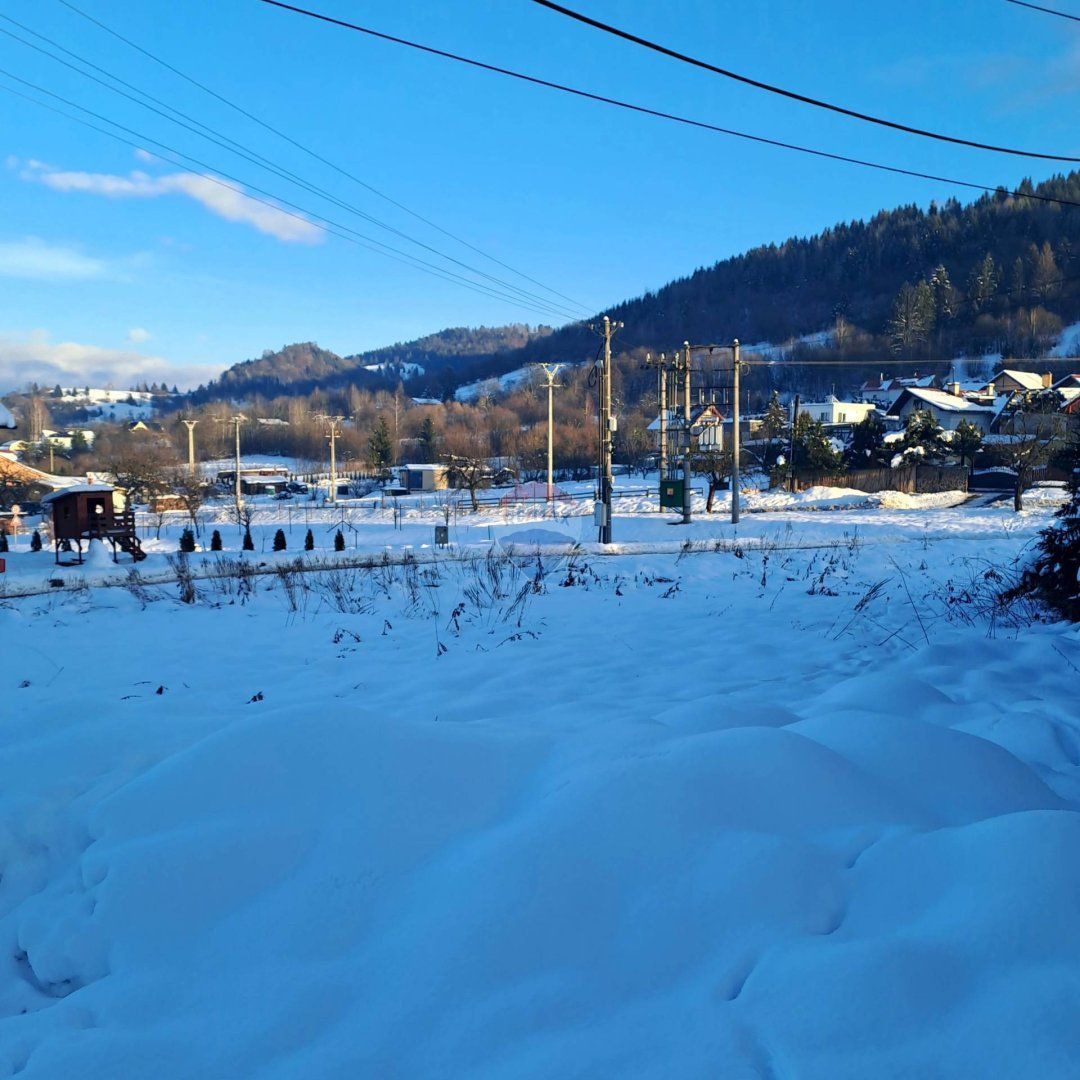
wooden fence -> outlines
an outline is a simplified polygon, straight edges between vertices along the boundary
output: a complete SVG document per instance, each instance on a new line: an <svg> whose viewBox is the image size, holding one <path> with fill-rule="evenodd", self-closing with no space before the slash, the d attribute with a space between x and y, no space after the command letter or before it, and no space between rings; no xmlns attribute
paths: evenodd
<svg viewBox="0 0 1080 1080"><path fill-rule="evenodd" d="M969 469L953 466L912 465L894 469L886 468L859 470L829 475L821 474L800 474L796 477L795 486L799 491L817 486L854 489L870 493L891 490L910 494L949 491L967 491Z"/></svg>

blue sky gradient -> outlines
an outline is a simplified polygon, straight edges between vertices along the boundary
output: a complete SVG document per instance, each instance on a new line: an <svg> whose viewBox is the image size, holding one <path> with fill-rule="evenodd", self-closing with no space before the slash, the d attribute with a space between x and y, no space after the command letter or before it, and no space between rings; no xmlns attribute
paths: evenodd
<svg viewBox="0 0 1080 1080"><path fill-rule="evenodd" d="M307 20L249 0L180 4L154 0L72 0L89 13L418 212L595 311L754 245L805 234L902 203L971 196L947 185L889 176L680 127L534 88ZM240 195L0 91L4 141L0 196L0 391L26 381L125 384L133 377L191 384L266 349L308 338L344 354L452 326L558 319L436 279L244 199ZM970 138L1080 156L1080 26L998 1L888 4L767 0L751 5L699 0L578 0L583 11L717 63L832 101ZM523 0L449 0L392 5L366 0L310 0L312 8L571 85L764 135L992 185L1052 175L1053 164L946 146L875 128L740 86L591 31ZM376 198L108 36L54 0L7 0L3 13L203 121L387 223L500 277L507 273ZM279 196L398 245L399 241L0 35L0 66Z"/></svg>

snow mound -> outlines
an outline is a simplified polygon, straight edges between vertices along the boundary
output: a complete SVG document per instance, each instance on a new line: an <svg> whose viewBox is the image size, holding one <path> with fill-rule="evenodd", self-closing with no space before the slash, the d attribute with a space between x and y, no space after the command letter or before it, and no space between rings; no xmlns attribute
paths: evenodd
<svg viewBox="0 0 1080 1080"><path fill-rule="evenodd" d="M575 538L566 533L549 529L537 528L530 528L513 532L500 537L499 542L504 545L526 546L545 545L565 545L577 543Z"/></svg>
<svg viewBox="0 0 1080 1080"><path fill-rule="evenodd" d="M981 565L1007 566L1027 541L990 524L974 546L870 543L831 549L594 558L545 580L500 559L388 568L310 576L311 599L297 615L301 583L266 574L240 598L237 583L200 581L201 602L180 604L174 587L95 589L0 604L1 696L11 701L0 730L0 1074L45 1078L189 1077L680 1077L1067 1077L1080 1055L1075 993L1080 962L1080 720L1075 709L1080 633L1044 624L1004 634L935 614L941 580L974 551ZM542 521L516 535L548 535Z"/></svg>

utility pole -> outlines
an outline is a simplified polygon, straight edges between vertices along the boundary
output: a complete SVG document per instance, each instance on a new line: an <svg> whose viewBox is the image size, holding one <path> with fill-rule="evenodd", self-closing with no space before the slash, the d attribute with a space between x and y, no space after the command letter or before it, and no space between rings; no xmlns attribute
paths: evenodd
<svg viewBox="0 0 1080 1080"><path fill-rule="evenodd" d="M547 438L547 482L546 499L549 504L553 505L554 499L553 465L553 389L562 386L554 381L559 371L565 365L559 364L539 364L545 373L548 403Z"/></svg>
<svg viewBox="0 0 1080 1080"><path fill-rule="evenodd" d="M599 414L598 498L594 510L594 518L599 530L599 543L606 544L612 543L612 524L611 520L613 483L612 460L613 437L617 422L611 412L611 343L613 332L624 325L620 322L614 323L605 314L601 331L603 339L603 358L598 386Z"/></svg>
<svg viewBox="0 0 1080 1080"><path fill-rule="evenodd" d="M659 391L658 395L659 403L659 471L661 484L666 477L668 464L668 442L667 370L666 355L662 353L659 362Z"/></svg>
<svg viewBox="0 0 1080 1080"><path fill-rule="evenodd" d="M683 376L684 380L683 397L683 427L684 431L683 460L683 471L682 524L692 523L691 461L691 348L689 342L684 342L683 351Z"/></svg>
<svg viewBox="0 0 1080 1080"><path fill-rule="evenodd" d="M235 430L235 482L234 487L235 503L238 524L242 524L242 509L243 503L242 499L241 476L240 429L242 423L248 419L241 413L237 413L230 417L219 418L221 422L233 425Z"/></svg>
<svg viewBox="0 0 1080 1080"><path fill-rule="evenodd" d="M319 417L328 424L328 437L330 448L329 502L336 504L337 498L336 463L336 440L339 434L339 426L344 420L343 416L323 415Z"/></svg>
<svg viewBox="0 0 1080 1080"><path fill-rule="evenodd" d="M736 338L732 343L733 357L733 430L731 480L731 524L738 524L740 519L740 380L741 371L740 344Z"/></svg>
<svg viewBox="0 0 1080 1080"><path fill-rule="evenodd" d="M796 430L799 413L800 401L800 396L797 392L794 396L792 418L791 438L789 452L789 461L790 479L789 488L793 494L797 489L795 453L796 447Z"/></svg>
<svg viewBox="0 0 1080 1080"><path fill-rule="evenodd" d="M182 422L187 429L188 439L188 460L189 472L193 480L196 476L196 471L194 447L194 429L199 420L196 419L183 419Z"/></svg>

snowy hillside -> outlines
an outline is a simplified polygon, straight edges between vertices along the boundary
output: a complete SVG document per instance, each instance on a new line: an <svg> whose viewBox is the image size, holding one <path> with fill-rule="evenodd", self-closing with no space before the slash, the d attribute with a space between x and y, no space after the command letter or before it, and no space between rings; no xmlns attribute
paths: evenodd
<svg viewBox="0 0 1080 1080"><path fill-rule="evenodd" d="M412 378L424 374L425 369L422 365L410 362L404 362L396 364L385 362L373 364L364 365L363 370L381 373L392 373L403 379Z"/></svg>
<svg viewBox="0 0 1080 1080"><path fill-rule="evenodd" d="M55 592L0 604L5 711L0 751L0 1074L26 1078L565 1077L1069 1077L1080 1057L1080 1028L1073 1005L1080 954L1080 719L1075 710L1080 633L1063 626L989 625L978 606L1047 519L1058 492L1019 517L997 506L750 515L735 544L680 554L664 514L624 514L615 523L621 541L661 539L671 555L629 549L517 560L477 547L470 559L308 573L229 574L197 582L197 603L179 604L175 584ZM391 511L350 517L377 545L395 534ZM691 536L733 541L733 528L717 518L696 522ZM578 527L533 516L546 535Z"/></svg>
<svg viewBox="0 0 1080 1080"><path fill-rule="evenodd" d="M1074 323L1064 329L1058 342L1048 355L1055 357L1075 357L1080 356L1080 323Z"/></svg>
<svg viewBox="0 0 1080 1080"><path fill-rule="evenodd" d="M67 407L85 409L91 418L106 421L129 421L149 418L153 415L156 403L162 402L161 396L144 391L89 388L89 390L77 388L66 390L58 397L49 397L49 404L58 403Z"/></svg>

